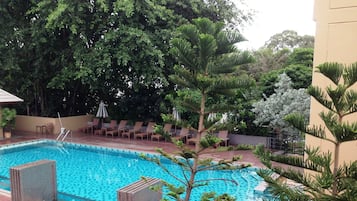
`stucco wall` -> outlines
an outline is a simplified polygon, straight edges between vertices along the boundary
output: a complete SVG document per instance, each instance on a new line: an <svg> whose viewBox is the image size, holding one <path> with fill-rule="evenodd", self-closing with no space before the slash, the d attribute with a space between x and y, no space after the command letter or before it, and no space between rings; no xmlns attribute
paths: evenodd
<svg viewBox="0 0 357 201"><path fill-rule="evenodd" d="M39 125L44 125L48 123L52 123L54 126L54 134L58 134L60 131L61 124L60 126L59 118L55 118L41 117L33 116L17 115L16 118L15 129L21 131L25 131L36 132L36 126ZM78 129L87 125L87 122L91 120L93 116L91 115L80 115L82 116L61 117L62 126L73 131L77 131Z"/></svg>
<svg viewBox="0 0 357 201"><path fill-rule="evenodd" d="M314 55L314 67L325 62L337 62L347 64L349 64L357 61L357 0L315 0L314 19L316 23L316 29ZM357 152L357 147L356 142L342 144L340 152L340 157L341 161L352 161L357 160L357 154L350 154ZM323 124L318 115L324 108L313 99L311 100L310 123L312 125L319 125ZM330 150L334 152L332 144L314 137L308 136L307 135L306 142L308 146L320 147L324 151ZM314 72L313 74L312 85L324 88L330 84L328 80L319 74ZM350 120L357 121L357 115L347 117Z"/></svg>

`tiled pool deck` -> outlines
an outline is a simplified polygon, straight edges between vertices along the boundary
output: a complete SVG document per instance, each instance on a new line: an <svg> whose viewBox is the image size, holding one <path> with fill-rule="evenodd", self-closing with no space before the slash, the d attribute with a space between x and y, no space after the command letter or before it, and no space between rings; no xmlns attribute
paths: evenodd
<svg viewBox="0 0 357 201"><path fill-rule="evenodd" d="M95 135L77 132L73 132L72 137L70 136L65 140L70 142L86 144L108 147L121 149L125 149L136 150L146 152L156 152L156 148L160 148L170 153L175 153L177 150L175 146L170 142L160 141L161 142L146 140L136 140L124 138L114 137L109 136L109 137ZM216 159L230 159L234 156L241 155L242 159L238 162L251 164L252 166L259 167L263 167L262 163L258 160L250 150L234 151L230 151L218 152L217 149L210 149L205 152L204 157L208 157ZM28 132L15 132L11 139L6 139L0 140L0 146L6 144L21 142L37 139L55 139L57 136L44 135ZM0 201L9 201L12 199L10 197L0 191ZM189 145L193 148L195 146Z"/></svg>

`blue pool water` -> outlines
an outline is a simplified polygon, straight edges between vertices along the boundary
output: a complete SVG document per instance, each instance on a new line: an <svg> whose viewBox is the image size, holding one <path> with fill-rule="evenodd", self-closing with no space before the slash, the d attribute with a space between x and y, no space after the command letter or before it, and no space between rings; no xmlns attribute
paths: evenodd
<svg viewBox="0 0 357 201"><path fill-rule="evenodd" d="M140 179L142 176L154 178L159 178L178 185L178 182L171 177L155 164L141 159L138 152L71 143L59 143L49 140L42 140L3 146L0 149L0 183L3 178L9 178L9 168L15 166L39 160L47 159L56 161L57 175L57 187L59 192L72 195L83 198L82 200L112 201L116 201L116 191L121 188ZM214 191L218 193L227 193L234 196L240 201L247 201L258 200L258 195L254 195L254 188L263 180L256 173L254 168L246 168L248 169L225 171L206 171L198 175L197 179L210 178L222 178L230 180L232 179L238 182L238 186L226 181L213 181L207 186L200 187L194 190L191 200L198 201L202 192L207 192ZM180 175L181 169L177 165L170 164L168 160L165 164L171 170ZM72 198L70 199L62 198L66 200L81 200Z"/></svg>

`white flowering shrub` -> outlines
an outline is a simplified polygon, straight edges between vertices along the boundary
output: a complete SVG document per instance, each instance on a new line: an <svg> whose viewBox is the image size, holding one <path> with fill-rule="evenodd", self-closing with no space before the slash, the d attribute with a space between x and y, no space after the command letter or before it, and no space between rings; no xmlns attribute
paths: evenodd
<svg viewBox="0 0 357 201"><path fill-rule="evenodd" d="M297 130L290 126L284 119L285 116L289 114L298 112L304 115L307 120L309 118L310 104L310 96L306 93L306 89L294 89L291 87L292 83L290 78L284 73L279 76L279 81L274 85L277 87L274 94L253 104L253 108L252 110L255 114L256 118L254 123L258 125L266 125L273 129L289 135L294 135L298 134Z"/></svg>

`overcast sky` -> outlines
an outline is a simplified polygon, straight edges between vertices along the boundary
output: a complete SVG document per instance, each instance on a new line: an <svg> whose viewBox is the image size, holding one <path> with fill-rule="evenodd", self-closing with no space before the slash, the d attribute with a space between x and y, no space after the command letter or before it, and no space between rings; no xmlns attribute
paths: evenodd
<svg viewBox="0 0 357 201"><path fill-rule="evenodd" d="M250 9L254 9L256 12L253 23L242 30L243 35L250 41L238 45L245 49L257 49L263 46L266 41L272 36L285 30L292 30L296 31L300 35L315 35L315 23L313 20L313 14L314 0L246 0L247 5Z"/></svg>

